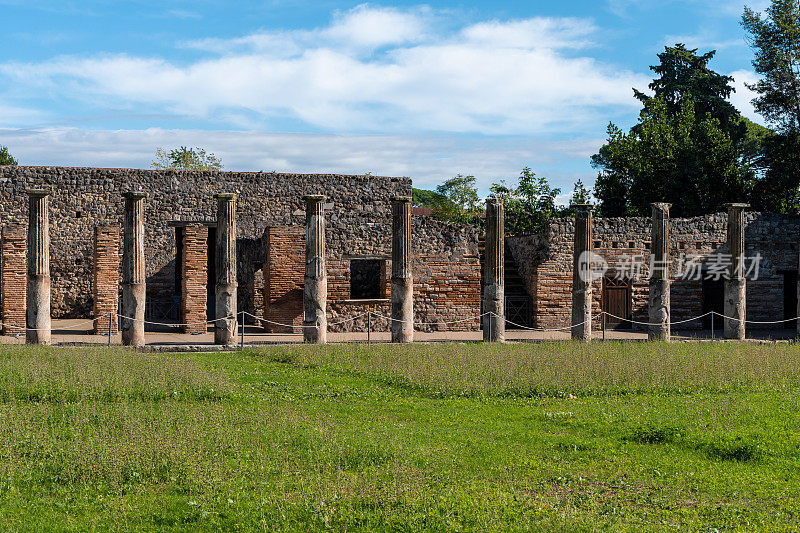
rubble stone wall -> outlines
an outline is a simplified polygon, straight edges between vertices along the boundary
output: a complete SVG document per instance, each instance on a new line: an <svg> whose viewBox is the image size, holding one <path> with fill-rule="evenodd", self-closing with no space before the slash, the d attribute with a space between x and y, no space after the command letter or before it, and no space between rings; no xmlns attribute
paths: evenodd
<svg viewBox="0 0 800 533"><path fill-rule="evenodd" d="M272 308L276 315L263 315L265 298L272 282L273 299L297 290L296 268L300 265L299 285L302 289L302 256L268 261L269 238L278 239L279 231L270 236L267 228L288 228L304 237L304 194L326 195L326 250L329 263L329 320L332 324L366 311L365 303L350 300L349 261L354 258L379 258L384 260L387 300L391 252L391 196L411 196L411 180L407 178L321 174L286 174L255 172L188 172L151 170L50 167L0 166L0 213L6 233L7 261L14 262L16 224L22 224L23 237L28 214L26 188L45 188L53 191L50 201L52 310L53 318L93 317L95 227L121 227L123 208L122 192L140 189L148 194L145 203L145 240L148 319L158 321L200 317L204 313L202 249L203 225L213 231L216 215L215 193L234 192L239 194L237 205L239 310L299 325L300 316ZM479 314L480 271L476 231L418 216L414 223L415 268L420 291L416 305L419 320L450 321ZM177 227L185 231L184 255L189 265L178 265ZM389 316L389 301L370 304L375 313ZM433 326L429 329L473 329L478 323ZM20 296L12 281L6 283L7 302ZM362 329L366 319L330 329ZM290 255L305 252L302 243L287 244ZM191 283L181 279L181 271L191 275ZM24 303L24 266L21 298ZM283 290L277 287L284 282L289 283ZM22 265L25 260L23 241Z"/></svg>

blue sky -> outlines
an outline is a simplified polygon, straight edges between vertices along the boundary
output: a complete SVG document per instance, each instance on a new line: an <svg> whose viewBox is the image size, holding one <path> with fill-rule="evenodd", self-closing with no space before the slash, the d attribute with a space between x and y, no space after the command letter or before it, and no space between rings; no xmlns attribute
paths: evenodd
<svg viewBox="0 0 800 533"><path fill-rule="evenodd" d="M79 166L149 167L156 147L201 146L221 157L227 170L364 173L411 176L417 186L431 187L458 173L475 175L484 193L492 180L514 180L523 166L529 166L567 192L578 177L590 185L596 177L588 158L602 143L609 120L625 128L635 122L639 107L630 88L645 89L651 77L648 68L664 45L683 42L702 51L718 50L712 68L736 77L734 102L745 115L762 122L752 111L744 82L756 80L751 67L752 54L739 23L745 2L702 0L614 0L543 2L410 2L370 3L270 1L117 2L105 1L59 2L0 0L4 28L0 36L0 141L24 164ZM761 11L766 0L746 2Z"/></svg>

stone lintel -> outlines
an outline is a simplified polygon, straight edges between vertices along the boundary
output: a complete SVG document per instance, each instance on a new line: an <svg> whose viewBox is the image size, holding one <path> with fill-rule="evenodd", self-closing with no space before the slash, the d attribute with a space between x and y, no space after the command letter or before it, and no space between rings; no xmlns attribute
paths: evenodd
<svg viewBox="0 0 800 533"><path fill-rule="evenodd" d="M46 197L52 194L52 191L51 191L47 189L26 189L26 193L30 196L33 197Z"/></svg>
<svg viewBox="0 0 800 533"><path fill-rule="evenodd" d="M237 198L237 194L235 193L228 192L224 193L218 193L214 194L214 198L219 199L231 200L235 200Z"/></svg>

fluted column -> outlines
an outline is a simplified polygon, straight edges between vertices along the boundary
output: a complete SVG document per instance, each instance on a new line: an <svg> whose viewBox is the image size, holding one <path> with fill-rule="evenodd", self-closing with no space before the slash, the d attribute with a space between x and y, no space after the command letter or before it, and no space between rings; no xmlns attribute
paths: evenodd
<svg viewBox="0 0 800 533"><path fill-rule="evenodd" d="M411 229L412 199L407 196L400 196L391 198L392 206L392 242L391 315L392 319L391 328L392 342L404 343L413 342L413 323L414 317Z"/></svg>
<svg viewBox="0 0 800 533"><path fill-rule="evenodd" d="M586 204L574 205L576 209L574 240L573 267L572 316L571 336L573 340L586 341L591 340L591 328L592 294L590 265L592 245L592 212L593 206Z"/></svg>
<svg viewBox="0 0 800 533"><path fill-rule="evenodd" d="M649 284L649 316L648 339L653 340L670 340L671 332L670 320L671 312L670 306L669 251L669 203L652 203L651 269Z"/></svg>
<svg viewBox="0 0 800 533"><path fill-rule="evenodd" d="M27 275L27 287L26 342L30 344L49 344L51 339L50 257L49 217L48 212L50 191L46 190L31 189L27 191L29 198L29 213Z"/></svg>
<svg viewBox="0 0 800 533"><path fill-rule="evenodd" d="M741 340L745 338L746 300L746 281L744 277L744 210L750 205L742 203L730 203L726 205L728 212L727 235L727 247L731 259L728 269L728 276L725 281L724 292L724 313L728 318L724 319L724 338L729 339L737 339Z"/></svg>
<svg viewBox="0 0 800 533"><path fill-rule="evenodd" d="M310 343L325 344L327 339L327 280L325 250L325 224L324 211L325 197L321 195L309 195L304 197L306 204L306 264L304 282L303 305L303 333L305 342Z"/></svg>
<svg viewBox="0 0 800 533"><path fill-rule="evenodd" d="M486 229L483 297L483 341L490 341L503 342L505 331L504 296L504 210L502 200L495 198L487 198L486 203Z"/></svg>
<svg viewBox="0 0 800 533"><path fill-rule="evenodd" d="M236 193L221 193L215 195L217 202L217 224L215 254L216 260L216 285L215 289L216 301L215 305L216 315L214 340L217 345L228 345L236 343L237 329L237 294L238 290L237 275L237 257L236 240L237 236L236 221Z"/></svg>
<svg viewBox="0 0 800 533"><path fill-rule="evenodd" d="M124 229L122 287L122 314L124 318L120 319L122 341L123 345L141 346L145 344L144 326L146 291L146 281L144 239L144 212L146 193L137 191L131 191L123 194L125 203L124 212Z"/></svg>

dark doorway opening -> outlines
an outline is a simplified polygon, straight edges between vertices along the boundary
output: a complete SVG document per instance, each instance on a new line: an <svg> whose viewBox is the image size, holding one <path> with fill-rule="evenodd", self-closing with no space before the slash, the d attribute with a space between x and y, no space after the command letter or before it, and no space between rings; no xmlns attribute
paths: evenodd
<svg viewBox="0 0 800 533"><path fill-rule="evenodd" d="M352 259L350 262L350 299L379 299L383 298L382 281L383 259Z"/></svg>
<svg viewBox="0 0 800 533"><path fill-rule="evenodd" d="M783 319L787 321L781 327L797 330L797 320L791 320L797 318L797 307L798 303L797 290L798 274L796 270L783 272L784 282L784 308Z"/></svg>
<svg viewBox="0 0 800 533"><path fill-rule="evenodd" d="M604 312L608 313L605 317L605 327L608 329L631 329L632 311L632 293L630 279L608 276L603 279L602 296L602 308Z"/></svg>
<svg viewBox="0 0 800 533"><path fill-rule="evenodd" d="M724 315L724 280L704 279L702 283L702 314L705 315L702 319L702 327L705 329L711 329L713 323L714 329L723 329L723 319L721 315ZM705 314L713 311L719 314L713 317Z"/></svg>
<svg viewBox="0 0 800 533"><path fill-rule="evenodd" d="M207 320L212 321L216 319L216 279L217 275L216 270L216 257L215 253L216 247L216 227L208 227L207 252Z"/></svg>
<svg viewBox="0 0 800 533"><path fill-rule="evenodd" d="M506 329L512 329L528 328L533 326L533 316L532 301L528 293L523 279L508 243L506 241L504 251L504 284L505 296L504 309L506 320Z"/></svg>

